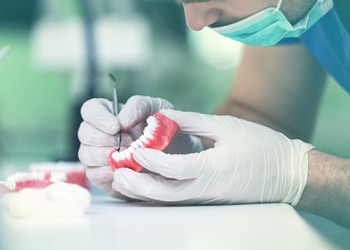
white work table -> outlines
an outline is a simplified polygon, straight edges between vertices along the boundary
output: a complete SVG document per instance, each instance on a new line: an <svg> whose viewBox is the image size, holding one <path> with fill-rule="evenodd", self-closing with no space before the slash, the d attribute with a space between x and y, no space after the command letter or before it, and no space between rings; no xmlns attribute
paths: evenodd
<svg viewBox="0 0 350 250"><path fill-rule="evenodd" d="M340 249L350 245L350 231L338 226L327 220L306 214L302 215L294 210L291 206L284 204L209 206L159 206L139 202L129 203L116 200L103 195L93 195L92 205L87 212L86 218L73 221L46 221L42 220L28 221L9 218L5 217L1 226L0 250L95 250L124 249L128 250L139 249L166 250L177 249L184 250L191 249L209 250L240 249L318 249ZM312 221L318 221L315 225ZM326 231L327 236L323 235Z"/></svg>

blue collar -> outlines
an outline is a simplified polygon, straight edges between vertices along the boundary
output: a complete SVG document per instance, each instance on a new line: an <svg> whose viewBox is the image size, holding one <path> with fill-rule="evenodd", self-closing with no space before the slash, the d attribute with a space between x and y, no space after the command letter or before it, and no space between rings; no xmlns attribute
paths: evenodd
<svg viewBox="0 0 350 250"><path fill-rule="evenodd" d="M334 9L329 12L323 18L300 37L300 39L310 51L337 82L350 94L350 34L342 23Z"/></svg>

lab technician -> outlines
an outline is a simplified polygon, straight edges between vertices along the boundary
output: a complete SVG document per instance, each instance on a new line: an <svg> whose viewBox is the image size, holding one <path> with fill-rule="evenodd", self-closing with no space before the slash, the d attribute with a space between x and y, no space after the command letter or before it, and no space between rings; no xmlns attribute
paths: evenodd
<svg viewBox="0 0 350 250"><path fill-rule="evenodd" d="M81 110L84 121L78 132L81 143L79 154L81 161L87 165L87 175L93 183L113 196L168 204L227 204L250 203L287 203L333 220L350 228L350 160L321 152L307 142L310 140L327 75L331 75L346 91L350 93L350 68L349 1L336 0L208 0L183 0L183 5L188 26L195 31L208 26L220 34L245 44L243 55L233 86L226 100L214 115L176 111L171 103L163 99L140 96L131 97L116 118L111 114L111 103L104 99L93 99L86 102ZM108 163L108 154L116 145L115 134L122 131L122 147L126 147L141 134L147 117L158 111L176 122L181 132L176 135L165 152L148 149L137 149L133 158L147 170L139 173L128 169L119 169L112 173ZM214 145L202 148L203 142L212 140Z"/></svg>

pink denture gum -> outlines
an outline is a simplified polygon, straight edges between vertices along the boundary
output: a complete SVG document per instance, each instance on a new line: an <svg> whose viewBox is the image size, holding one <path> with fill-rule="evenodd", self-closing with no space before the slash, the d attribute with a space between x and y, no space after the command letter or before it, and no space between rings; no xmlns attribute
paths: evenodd
<svg viewBox="0 0 350 250"><path fill-rule="evenodd" d="M144 130L142 135L136 140L126 149L120 152L116 149L111 152L109 157L109 161L113 171L119 168L129 168L135 171L139 172L143 167L134 160L133 155L134 150L140 148L150 148L158 150L162 150L166 148L170 142L172 138L178 129L178 125L173 121L166 117L158 113L156 113L147 119L147 126Z"/></svg>
<svg viewBox="0 0 350 250"><path fill-rule="evenodd" d="M2 182L0 182L0 194L1 196L7 193L16 192L17 192L25 188L44 188L53 183L50 179L45 178L45 174L43 173L38 173L32 172L34 173L24 172L18 172L8 177L6 181Z"/></svg>

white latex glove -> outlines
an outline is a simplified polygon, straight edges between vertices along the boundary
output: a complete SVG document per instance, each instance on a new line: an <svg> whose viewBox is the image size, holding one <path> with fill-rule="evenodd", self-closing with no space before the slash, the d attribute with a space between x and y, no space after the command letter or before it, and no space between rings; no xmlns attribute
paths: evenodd
<svg viewBox="0 0 350 250"><path fill-rule="evenodd" d="M113 174L108 161L108 157L111 151L116 148L116 135L120 130L122 133L121 146L121 150L126 148L135 140L141 136L146 125L146 119L150 116L162 109L172 109L173 105L169 102L163 99L144 96L132 96L126 103L116 118L112 113L112 102L105 99L91 99L84 103L81 110L81 114L84 120L80 126L78 136L81 143L79 151L79 158L82 163L87 166L86 173L90 181L97 187L105 191L115 197L121 198L120 194L112 189ZM165 150L172 153L187 153L198 152L202 150L202 146L198 138L177 132L172 141Z"/></svg>
<svg viewBox="0 0 350 250"><path fill-rule="evenodd" d="M84 103L81 109L81 114L84 121L82 122L78 131L78 136L81 143L78 154L80 160L86 167L86 175L93 185L106 192L110 195L117 198L125 198L118 192L114 191L111 185L113 178L113 173L108 161L109 154L116 146L116 139L115 135L120 129L120 125L116 117L112 113L112 103L105 99L91 99Z"/></svg>
<svg viewBox="0 0 350 250"><path fill-rule="evenodd" d="M296 205L300 198L306 184L308 168L308 151L313 147L299 140L291 140L282 134L264 126L229 116L213 116L196 113L164 110L160 113L175 121L181 131L191 134L210 138L216 141L214 148L197 153L181 155L173 155L150 149L139 149L134 152L134 159L151 172L147 173L137 173L129 169L119 169L114 172L114 180L113 185L114 189L129 197L141 200L167 204L218 204L281 202Z"/></svg>
<svg viewBox="0 0 350 250"><path fill-rule="evenodd" d="M153 114L158 112L163 109L174 109L173 104L168 101L164 99L159 98L155 98L147 96L134 96L129 98L125 105L121 110L118 116L118 119L121 125L121 130L129 132L132 136L132 140L128 140L126 145L129 146L133 141L137 139L143 134L143 130L147 124L146 123L146 119ZM168 146L163 150L164 152L180 154L183 153L187 153L200 152L203 148L201 141L197 137L181 133L176 133ZM124 139L122 137L122 142Z"/></svg>

